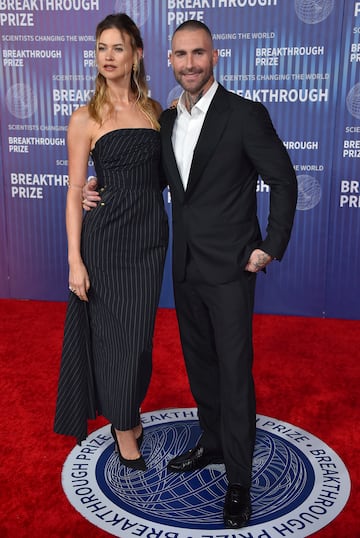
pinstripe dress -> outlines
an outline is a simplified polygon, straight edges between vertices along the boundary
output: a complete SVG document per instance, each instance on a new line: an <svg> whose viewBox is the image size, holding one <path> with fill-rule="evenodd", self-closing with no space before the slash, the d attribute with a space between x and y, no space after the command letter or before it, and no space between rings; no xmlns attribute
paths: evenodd
<svg viewBox="0 0 360 538"><path fill-rule="evenodd" d="M89 303L82 302L71 292L66 316L55 421L55 432L75 436L79 443L87 437L87 420L103 414L118 430L130 430L139 423L139 408L149 386L152 364L152 340L156 310L158 305L168 238L168 223L159 181L160 138L157 130L141 129L117 129L102 136L92 152L102 203L84 216L81 243L82 256L90 277Z"/></svg>

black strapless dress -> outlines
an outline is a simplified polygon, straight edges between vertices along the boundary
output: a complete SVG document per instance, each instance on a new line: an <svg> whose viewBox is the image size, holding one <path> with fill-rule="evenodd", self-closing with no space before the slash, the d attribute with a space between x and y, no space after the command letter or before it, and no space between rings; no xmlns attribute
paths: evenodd
<svg viewBox="0 0 360 538"><path fill-rule="evenodd" d="M85 214L82 231L81 246L82 256L90 277L89 303L83 303L71 292L66 316L55 422L55 432L74 436L80 441L87 437L87 420L101 414L119 430L131 429L139 423L139 408L149 386L152 363L152 341L156 311L159 299L168 240L168 223L159 181L160 139L158 132L150 129L122 129L107 133L98 140L92 153L102 200L98 207Z"/></svg>

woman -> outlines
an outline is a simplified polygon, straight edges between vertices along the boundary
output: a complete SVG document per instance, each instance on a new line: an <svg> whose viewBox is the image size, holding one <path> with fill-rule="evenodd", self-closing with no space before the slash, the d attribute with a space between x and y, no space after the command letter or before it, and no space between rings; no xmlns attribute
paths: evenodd
<svg viewBox="0 0 360 538"><path fill-rule="evenodd" d="M76 436L79 442L87 437L87 419L102 413L111 423L111 430L120 461L128 467L145 471L146 465L140 451L142 432L139 410L150 382L153 328L160 292L168 238L168 225L159 180L160 143L158 118L161 111L160 104L148 98L143 58L143 44L138 27L126 14L111 14L99 23L96 30L96 55L98 71L95 92L89 104L76 110L70 119L68 133L69 183L66 208L70 296L66 319L55 425L55 432ZM94 162L102 203L83 218L82 205L82 188L86 179L89 153Z"/></svg>

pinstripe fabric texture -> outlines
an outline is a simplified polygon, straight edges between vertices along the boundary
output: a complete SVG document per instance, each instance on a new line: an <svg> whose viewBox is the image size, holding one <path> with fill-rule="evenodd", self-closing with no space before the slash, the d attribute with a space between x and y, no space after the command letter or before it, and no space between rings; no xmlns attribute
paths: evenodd
<svg viewBox="0 0 360 538"><path fill-rule="evenodd" d="M55 424L55 432L75 436L79 442L87 437L87 419L95 417L97 413L103 415L119 430L131 429L139 423L139 408L149 386L152 363L152 340L156 310L159 298L168 239L168 223L159 182L160 139L158 132L150 129L120 129L106 134L98 140L92 153L103 203L85 215L82 233L82 255L90 277L89 303L82 303L74 294L70 294L65 325Z"/></svg>

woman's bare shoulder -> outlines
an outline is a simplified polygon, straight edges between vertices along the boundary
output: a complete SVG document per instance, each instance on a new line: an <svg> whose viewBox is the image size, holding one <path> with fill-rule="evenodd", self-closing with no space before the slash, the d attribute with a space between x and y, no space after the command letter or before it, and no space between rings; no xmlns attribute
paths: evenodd
<svg viewBox="0 0 360 538"><path fill-rule="evenodd" d="M95 121L90 115L88 105L83 105L85 106L81 106L74 111L71 116L68 128L68 133L75 136L83 137L91 139L94 137L94 133L98 130L99 126Z"/></svg>
<svg viewBox="0 0 360 538"><path fill-rule="evenodd" d="M82 126L88 125L92 120L89 113L89 109L87 105L83 105L85 106L81 106L74 111L71 116L69 124L71 125Z"/></svg>

